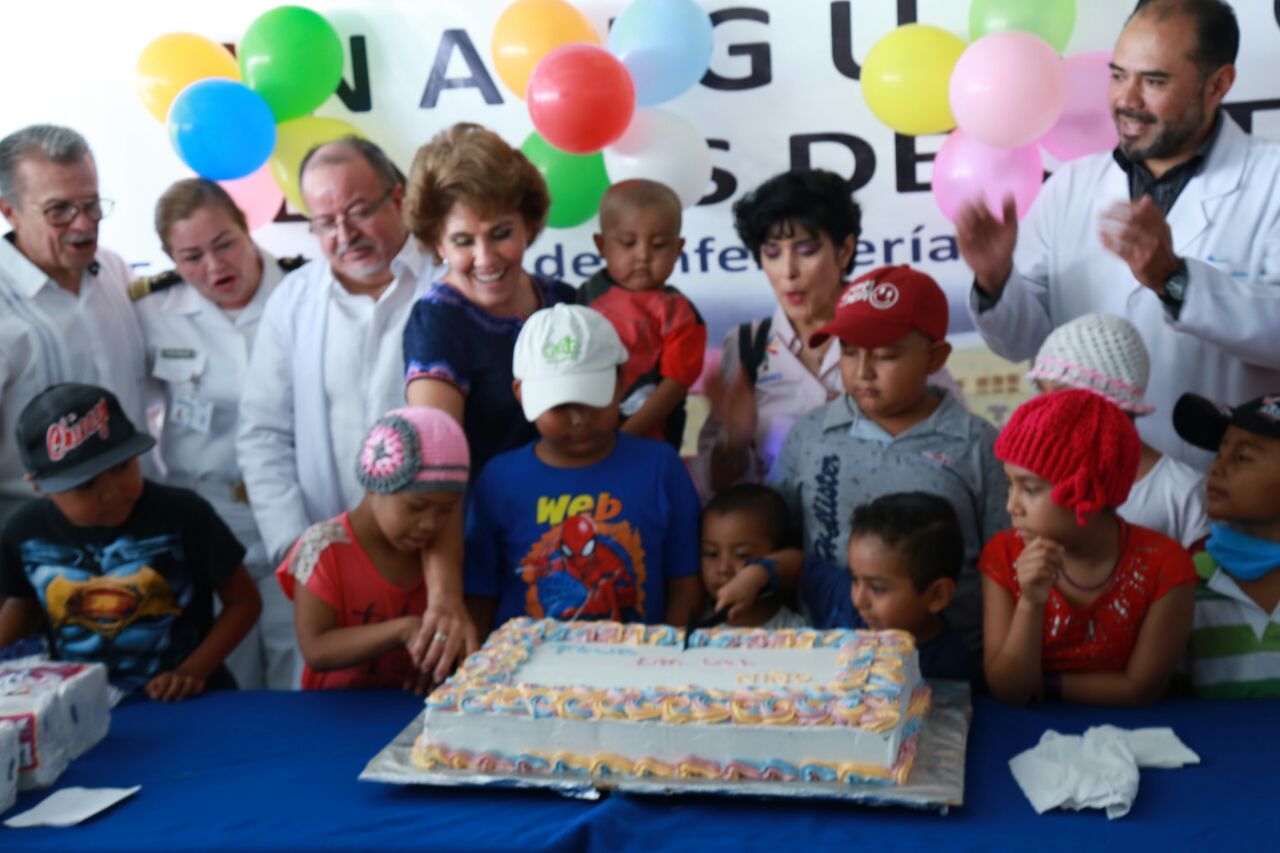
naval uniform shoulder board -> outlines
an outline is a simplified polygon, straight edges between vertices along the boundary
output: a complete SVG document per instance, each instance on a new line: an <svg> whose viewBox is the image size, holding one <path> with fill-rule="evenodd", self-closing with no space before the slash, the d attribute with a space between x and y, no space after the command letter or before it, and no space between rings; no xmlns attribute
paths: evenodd
<svg viewBox="0 0 1280 853"><path fill-rule="evenodd" d="M131 301L137 301L149 295L163 291L183 282L182 277L174 270L169 270L164 272L135 279L129 284L128 293Z"/></svg>
<svg viewBox="0 0 1280 853"><path fill-rule="evenodd" d="M283 257L277 259L277 264L282 271L287 273L296 270L308 262L310 259L302 255L298 255L293 257Z"/></svg>

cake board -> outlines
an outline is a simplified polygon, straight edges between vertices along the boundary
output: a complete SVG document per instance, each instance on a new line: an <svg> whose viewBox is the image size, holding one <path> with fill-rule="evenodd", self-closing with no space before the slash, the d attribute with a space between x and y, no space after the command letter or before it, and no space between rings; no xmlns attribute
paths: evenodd
<svg viewBox="0 0 1280 853"><path fill-rule="evenodd" d="M743 780L599 778L565 775L496 774L464 770L421 770L411 763L413 743L422 730L424 709L396 738L370 760L358 779L392 784L455 787L537 788L580 799L597 799L609 791L651 795L696 794L851 801L869 805L902 806L947 812L950 807L963 805L965 754L972 708L968 683L930 680L932 703L921 732L920 746L908 782L902 786L854 785L836 782L780 782Z"/></svg>

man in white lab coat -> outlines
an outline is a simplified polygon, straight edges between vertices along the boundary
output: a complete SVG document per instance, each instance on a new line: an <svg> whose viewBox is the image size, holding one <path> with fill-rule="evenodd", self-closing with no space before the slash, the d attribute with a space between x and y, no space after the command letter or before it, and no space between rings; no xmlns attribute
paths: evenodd
<svg viewBox="0 0 1280 853"><path fill-rule="evenodd" d="M1137 421L1144 440L1160 451L1206 470L1213 456L1180 440L1169 421L1175 401L1187 390L1236 404L1280 388L1280 144L1247 135L1220 107L1234 80L1239 31L1233 11L1219 0L1143 0L1128 21L1114 48L1109 98L1121 141L1115 152L1089 156L1066 165L1050 179L1020 227L1009 203L1001 221L977 204L967 208L956 221L960 252L976 275L970 308L985 340L996 353L1014 360L1031 359L1052 329L1083 314L1101 312L1124 316L1138 328L1151 355L1152 372L1146 398L1158 411Z"/></svg>

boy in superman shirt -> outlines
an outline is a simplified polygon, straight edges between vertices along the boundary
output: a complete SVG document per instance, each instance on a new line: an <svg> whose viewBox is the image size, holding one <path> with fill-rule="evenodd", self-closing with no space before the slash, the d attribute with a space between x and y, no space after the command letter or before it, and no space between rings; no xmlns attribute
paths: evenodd
<svg viewBox="0 0 1280 853"><path fill-rule="evenodd" d="M611 324L596 311L580 306L559 305L533 313L519 334L514 355L515 394L541 435L537 442L491 459L475 483L467 517L465 588L481 636L513 616L528 615L536 618L591 619L685 625L701 604L698 495L675 450L662 443L618 431L617 377L628 356Z"/></svg>

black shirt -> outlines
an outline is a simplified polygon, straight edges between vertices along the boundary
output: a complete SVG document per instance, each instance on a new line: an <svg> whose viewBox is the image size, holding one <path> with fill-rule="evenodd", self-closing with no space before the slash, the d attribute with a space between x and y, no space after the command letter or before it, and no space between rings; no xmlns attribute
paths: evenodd
<svg viewBox="0 0 1280 853"><path fill-rule="evenodd" d="M143 492L126 522L118 527L81 527L71 524L50 499L29 502L9 519L0 537L0 595L38 599L47 616L54 655L63 660L106 663L112 684L126 692L142 686L155 675L177 668L206 637L213 621L212 596L242 563L246 551L207 502L191 491L145 482ZM226 673L215 673L209 686L216 686Z"/></svg>

